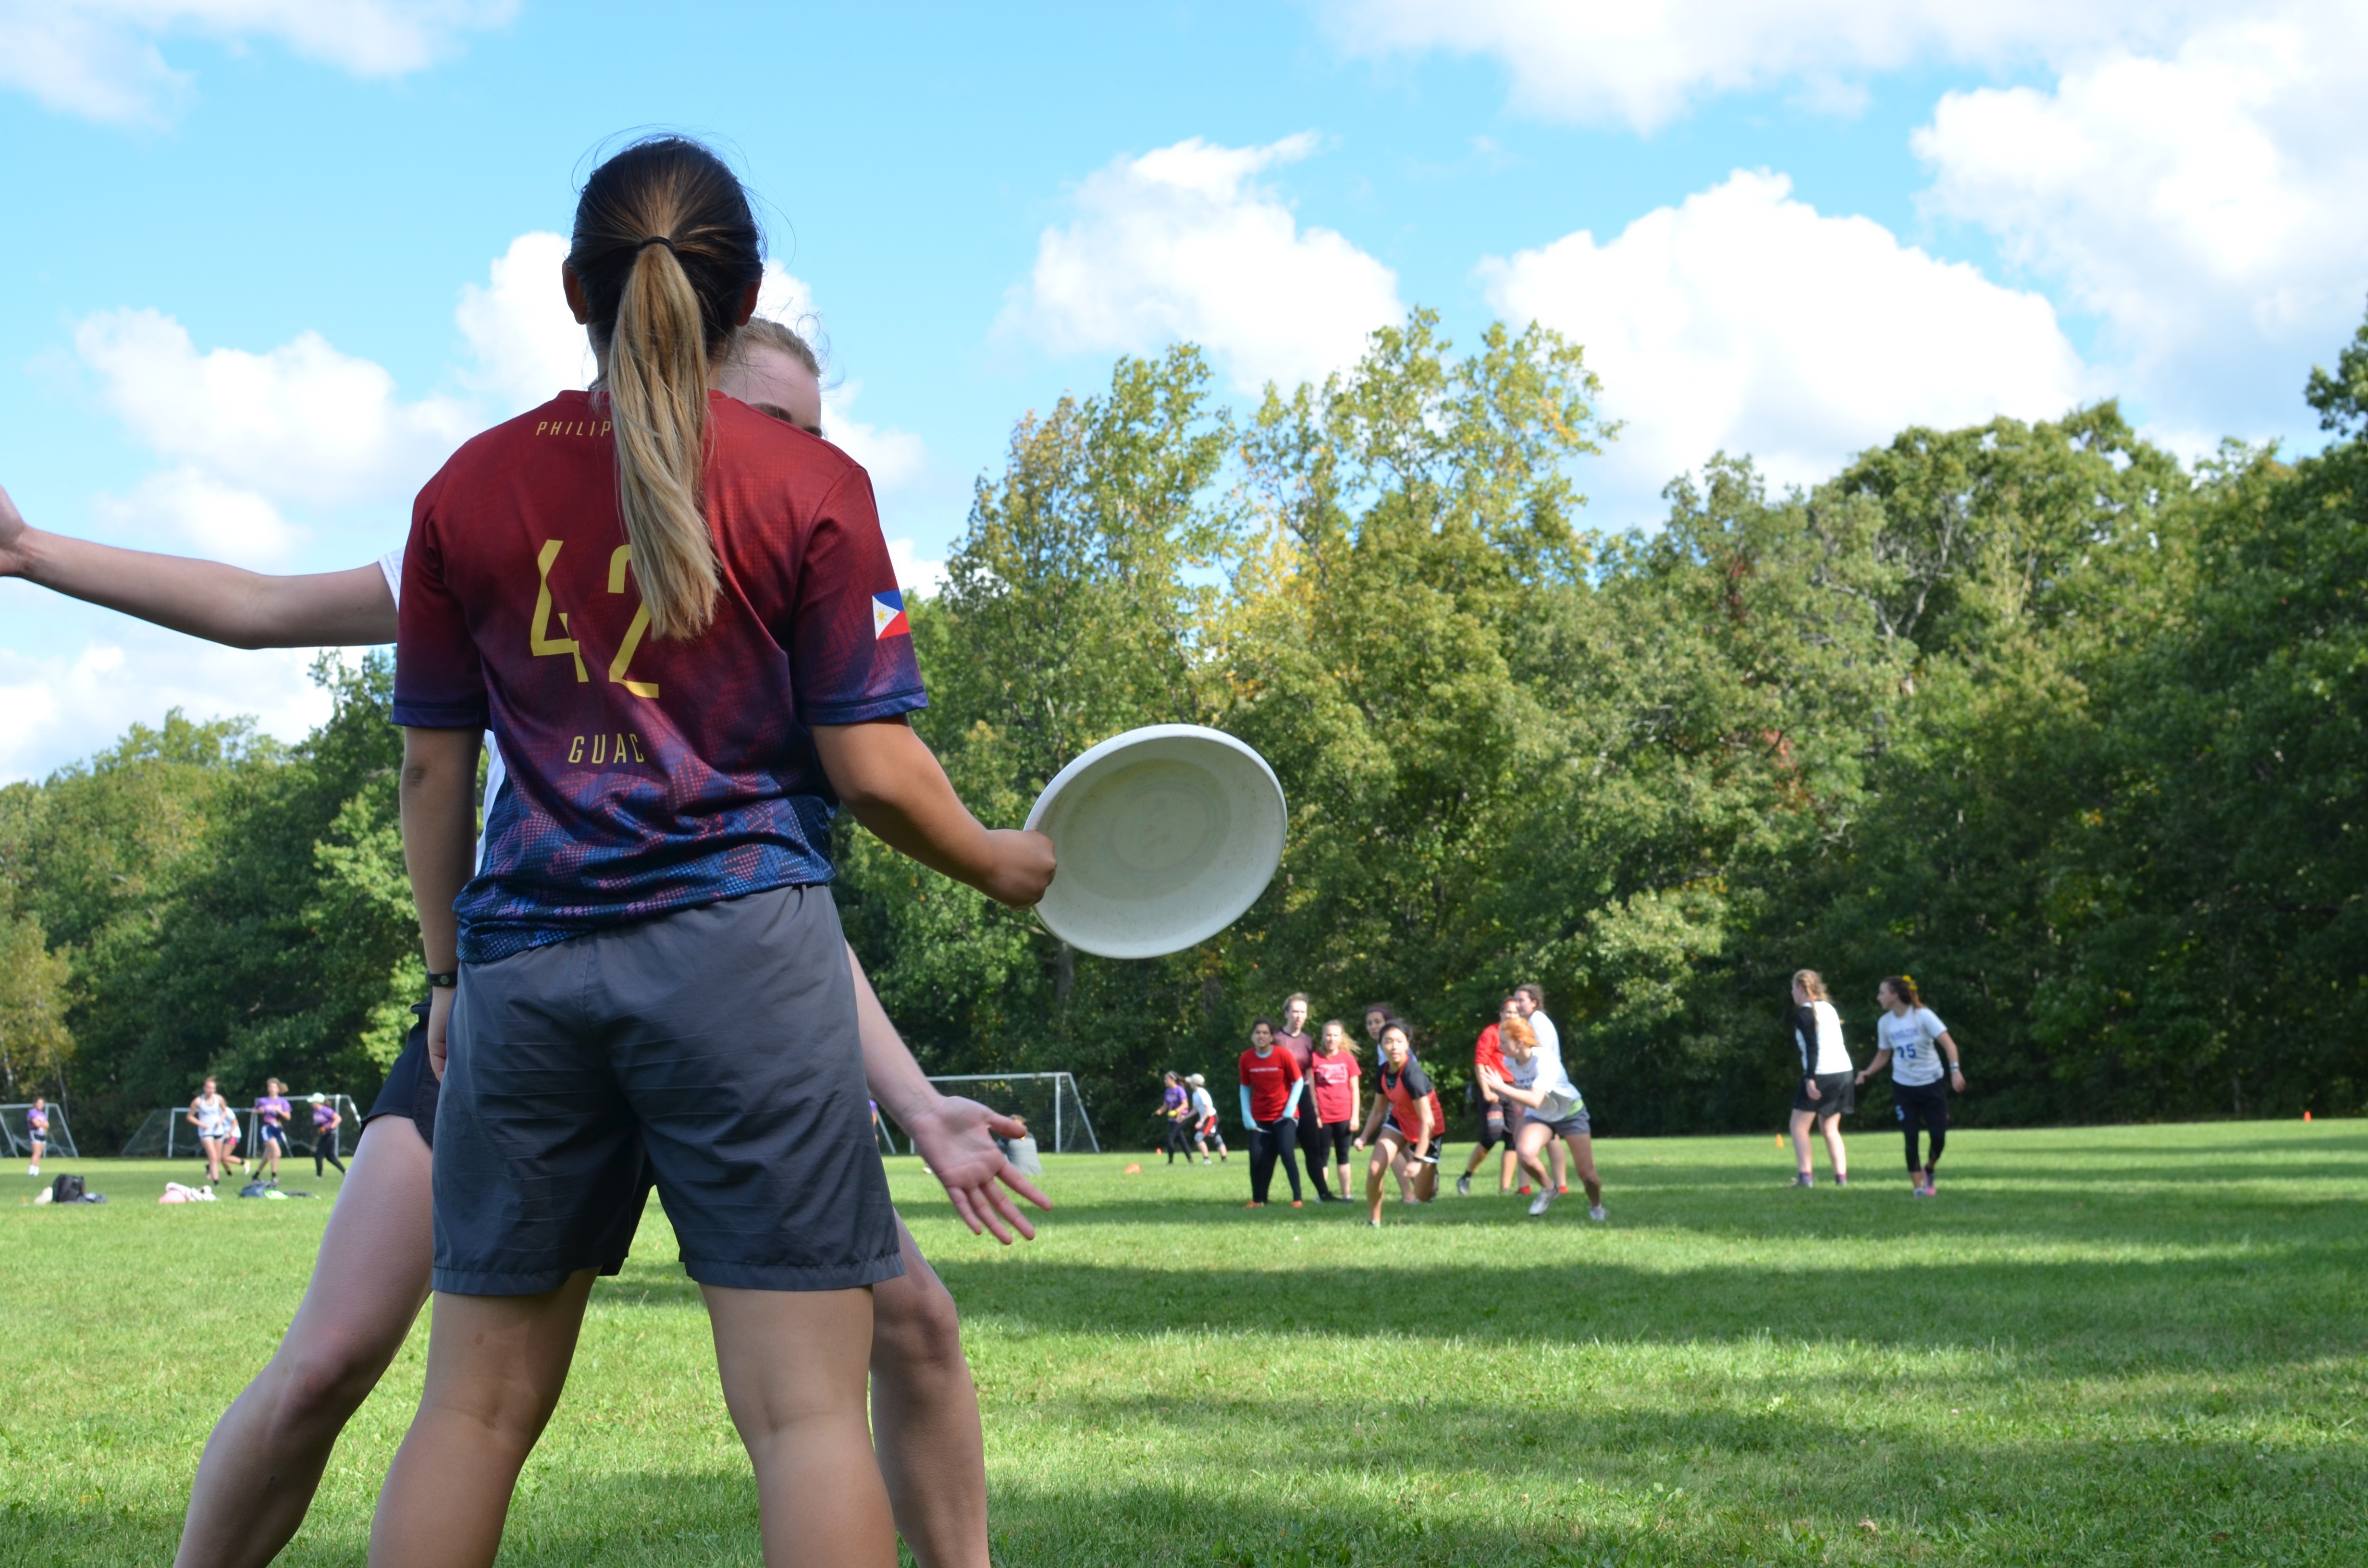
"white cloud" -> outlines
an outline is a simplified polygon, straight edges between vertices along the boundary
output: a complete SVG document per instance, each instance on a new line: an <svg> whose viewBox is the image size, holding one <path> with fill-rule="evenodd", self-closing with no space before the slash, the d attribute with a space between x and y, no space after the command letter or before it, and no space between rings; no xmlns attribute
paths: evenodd
<svg viewBox="0 0 2368 1568"><path fill-rule="evenodd" d="M1930 61L1991 65L2067 61L2102 46L2175 38L2187 21L2222 10L2197 0L2168 0L2144 8L2115 0L1317 0L1332 35L1350 54L1381 55L1437 50L1495 57L1510 72L1516 104L1543 116L1656 130L1703 97L1730 92L1788 88L1813 107L1850 112L1865 101L1859 76Z"/></svg>
<svg viewBox="0 0 2368 1568"><path fill-rule="evenodd" d="M945 562L941 560L923 559L918 555L916 542L908 537L887 540L898 585L902 588L925 594L933 594L942 586L946 576Z"/></svg>
<svg viewBox="0 0 2368 1568"><path fill-rule="evenodd" d="M307 677L313 651L237 652L79 608L62 616L44 604L44 617L63 620L81 650L74 654L27 655L0 647L0 710L10 721L0 728L0 781L41 776L69 759L88 756L119 739L134 721L154 726L174 706L200 720L242 713L256 715L264 732L288 739L300 738L328 716L332 701ZM35 594L29 586L6 585L10 593Z"/></svg>
<svg viewBox="0 0 2368 1568"><path fill-rule="evenodd" d="M99 495L93 500L93 517L111 532L146 539L174 553L188 553L261 570L283 565L302 541L302 532L288 522L268 498L254 492L224 484L197 468L185 466L149 475L128 496Z"/></svg>
<svg viewBox="0 0 2368 1568"><path fill-rule="evenodd" d="M156 40L168 34L191 34L235 42L273 40L302 56L367 77L390 77L418 70L449 52L463 32L501 25L516 12L516 0L0 0L0 85L26 92L49 108L102 121L139 123L163 120L188 98L192 78L166 63Z"/></svg>
<svg viewBox="0 0 2368 1568"><path fill-rule="evenodd" d="M1315 148L1315 137L1304 133L1262 147L1227 148L1195 138L1131 159L1121 159L1085 179L1073 196L1074 221L1044 231L1030 281L1007 308L1003 329L1033 337L1053 352L1149 351L1180 339L1199 343L1217 357L1237 387L1253 391L1270 379L1289 385L1353 363L1370 332L1404 315L1393 271L1332 230L1299 227L1288 205L1254 177L1269 167L1304 158Z"/></svg>
<svg viewBox="0 0 2368 1568"><path fill-rule="evenodd" d="M2102 319L2104 349L2152 415L2176 425L2257 433L2292 416L2301 379L2312 360L2328 358L2359 318L2368 283L2368 15L2353 5L2311 4L2212 24L2159 56L2120 51L2064 74L2053 89L1989 89L1947 94L1913 145L1934 173L1930 210L1987 227L2013 263L2059 285L2067 305Z"/></svg>
<svg viewBox="0 0 2368 1568"><path fill-rule="evenodd" d="M1750 455L1779 483L1808 483L1829 473L1845 458L1915 422L1954 426L1995 416L2052 417L2089 391L2084 369L2046 299L1994 285L1970 266L1939 262L1864 217L1829 217L1790 197L1790 181L1781 175L1738 171L1719 186L1640 217L1607 244L1585 231L1481 267L1492 305L1512 322L1540 321L1580 343L1604 384L1603 413L1627 423L1593 484L1622 523L1643 520L1659 486L1720 450Z"/></svg>
<svg viewBox="0 0 2368 1568"><path fill-rule="evenodd" d="M98 312L78 324L74 341L83 362L101 376L103 399L141 441L164 457L195 464L229 484L280 499L324 506L406 493L427 478L448 452L479 426L469 407L449 397L400 402L391 374L372 361L344 356L311 331L266 354L221 347L200 355L179 323L151 309Z"/></svg>
<svg viewBox="0 0 2368 1568"><path fill-rule="evenodd" d="M455 318L475 361L461 376L462 382L490 400L507 416L541 405L559 392L586 387L597 370L585 327L575 321L564 295L560 268L570 246L566 237L546 232L531 232L518 236L491 266L487 285L464 284Z"/></svg>

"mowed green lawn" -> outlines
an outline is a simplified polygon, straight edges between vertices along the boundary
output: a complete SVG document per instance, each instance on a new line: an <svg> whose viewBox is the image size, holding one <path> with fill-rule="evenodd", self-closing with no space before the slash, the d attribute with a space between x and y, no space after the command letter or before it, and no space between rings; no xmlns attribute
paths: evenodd
<svg viewBox="0 0 2368 1568"><path fill-rule="evenodd" d="M1494 1196L1391 1210L1378 1233L1347 1205L1247 1211L1244 1161L1207 1170L1129 1155L1054 1159L1045 1184L1062 1204L1035 1243L1004 1250L962 1232L914 1161L892 1162L898 1199L962 1306L985 1406L996 1553L1003 1563L2368 1563L2368 1123L2340 1121L1958 1134L1936 1202L1909 1199L1893 1136L1856 1136L1859 1184L1799 1193L1770 1137L1602 1142L1610 1224L1566 1202L1542 1221ZM0 1564L165 1563L207 1427L274 1345L303 1287L327 1203L157 1208L165 1165L85 1162L108 1208L0 1208L0 1315L10 1359L0 1410ZM519 1489L503 1561L520 1564L756 1562L754 1491L721 1403L702 1315L655 1207L632 1267L597 1292L568 1395ZM290 1563L359 1563L377 1485L417 1395L425 1324L347 1434Z"/></svg>

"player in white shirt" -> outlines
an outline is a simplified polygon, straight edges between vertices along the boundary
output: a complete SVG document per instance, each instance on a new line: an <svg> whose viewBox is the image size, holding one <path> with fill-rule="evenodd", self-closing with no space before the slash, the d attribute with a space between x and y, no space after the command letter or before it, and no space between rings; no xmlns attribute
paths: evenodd
<svg viewBox="0 0 2368 1568"><path fill-rule="evenodd" d="M1907 1162L1916 1198L1935 1197L1934 1169L1945 1145L1950 1091L1964 1092L1965 1085L1958 1047L1943 1023L1923 1004L1913 978L1900 974L1882 981L1877 996L1884 1010L1877 1021L1877 1051L1866 1069L1855 1074L1858 1085L1888 1062L1892 1072L1896 1115L1905 1137ZM1918 1129L1929 1131L1930 1153L1918 1158Z"/></svg>
<svg viewBox="0 0 2368 1568"><path fill-rule="evenodd" d="M1486 1065L1477 1068L1484 1086L1524 1110L1515 1149L1525 1171L1543 1187L1528 1212L1542 1217L1559 1195L1556 1185L1547 1181L1540 1153L1550 1142L1567 1149L1588 1198L1590 1220L1605 1221L1601 1184L1592 1158L1589 1118L1581 1095L1564 1067L1559 1050L1546 1048L1528 1020L1509 1018L1500 1025L1499 1043L1511 1075L1500 1076Z"/></svg>
<svg viewBox="0 0 2368 1568"><path fill-rule="evenodd" d="M1534 1034L1540 1050L1550 1053L1557 1062L1561 1060L1558 1028L1544 1010L1543 988L1535 983L1525 983L1515 987L1514 1002ZM1559 1196L1568 1192L1568 1171L1564 1143L1558 1141L1552 1143L1550 1153L1552 1178L1547 1189ZM1530 1189L1525 1185L1521 1190L1525 1195Z"/></svg>
<svg viewBox="0 0 2368 1568"><path fill-rule="evenodd" d="M1204 1165L1210 1164L1210 1144L1213 1142L1219 1162L1230 1157L1219 1127L1218 1113L1212 1096L1205 1085L1205 1075L1193 1073L1185 1081L1190 1089L1190 1104L1194 1130L1193 1144Z"/></svg>
<svg viewBox="0 0 2368 1568"><path fill-rule="evenodd" d="M338 1433L401 1347L427 1294L431 1257L430 1146L407 1115L370 1117L323 1240L310 1288L276 1356L219 1423L200 1461L176 1568L256 1568L271 1560L302 1523ZM212 562L112 548L32 529L0 489L0 576L20 576L66 595L204 639L243 648L364 645L394 642L402 554L339 572L278 577ZM952 1300L899 1221L905 1275L875 1286L871 1398L876 1450L899 1530L922 1568L988 1568L984 1434ZM1034 1235L1001 1185L1047 1209L1050 1202L1010 1166L993 1135L1021 1136L1025 1127L973 1101L937 1095L896 1034L849 949L867 1074L972 1229ZM819 437L823 403L811 348L786 327L753 321L717 378L717 390ZM489 744L488 806L505 782L501 753ZM224 1149L235 1142L235 1113L225 1110Z"/></svg>
<svg viewBox="0 0 2368 1568"><path fill-rule="evenodd" d="M1794 1185L1803 1188L1815 1186L1810 1135L1813 1123L1823 1135L1837 1187L1848 1185L1847 1153L1840 1129L1840 1117L1854 1109L1852 1063L1843 1040L1839 1017L1816 971L1803 969L1793 976L1791 1028L1802 1062L1791 1121L1791 1134L1798 1168Z"/></svg>

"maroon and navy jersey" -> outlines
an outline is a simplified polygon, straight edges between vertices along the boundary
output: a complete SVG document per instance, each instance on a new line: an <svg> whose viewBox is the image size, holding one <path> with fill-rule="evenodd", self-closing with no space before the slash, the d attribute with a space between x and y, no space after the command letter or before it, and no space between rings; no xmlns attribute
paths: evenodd
<svg viewBox="0 0 2368 1568"><path fill-rule="evenodd" d="M833 446L718 393L711 394L705 510L723 571L714 620L692 639L655 640L631 572L605 398L568 392L466 443L418 494L404 558L393 720L405 727L492 729L510 774L489 813L479 872L457 899L462 960L480 963L606 926L779 887L829 881L828 832L837 803L813 747L809 726L855 723L927 706L905 612L865 471Z"/></svg>

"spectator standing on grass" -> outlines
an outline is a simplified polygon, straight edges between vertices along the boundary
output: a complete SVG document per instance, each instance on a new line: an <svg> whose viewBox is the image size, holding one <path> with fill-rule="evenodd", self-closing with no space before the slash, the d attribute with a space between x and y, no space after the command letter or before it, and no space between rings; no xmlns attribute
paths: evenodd
<svg viewBox="0 0 2368 1568"><path fill-rule="evenodd" d="M1309 1096L1318 1131L1316 1149L1311 1159L1333 1166L1339 1191L1332 1200L1349 1201L1349 1159L1360 1117L1359 1082L1362 1070L1349 1047L1342 1021L1334 1018L1323 1024L1320 1040L1311 1059Z"/></svg>
<svg viewBox="0 0 2368 1568"><path fill-rule="evenodd" d="M1501 1079L1508 1075L1499 1036L1503 1021L1522 1017L1515 1001L1509 997L1501 1002L1498 1020L1483 1028L1474 1045L1474 1086L1480 1098L1482 1117L1480 1138L1456 1187L1458 1196L1470 1196L1473 1176L1492 1147L1501 1147L1499 1196L1510 1191L1517 1165L1515 1140L1520 1121L1520 1108L1509 1107L1486 1082L1489 1071Z"/></svg>
<svg viewBox="0 0 2368 1568"><path fill-rule="evenodd" d="M1853 1066L1844 1042L1839 1014L1828 1000L1825 985L1817 971L1803 969L1793 977L1791 1027L1802 1065L1791 1120L1791 1138L1796 1158L1796 1187L1815 1186L1810 1131L1814 1121L1827 1148L1835 1185L1848 1186L1848 1163L1839 1118L1854 1110Z"/></svg>
<svg viewBox="0 0 2368 1568"><path fill-rule="evenodd" d="M267 1079L267 1093L254 1103L257 1142L257 1163L265 1166L268 1185L277 1187L280 1153L288 1147L287 1121L292 1113L292 1107L285 1096L285 1086L279 1079Z"/></svg>
<svg viewBox="0 0 2368 1568"><path fill-rule="evenodd" d="M1295 1137L1299 1154L1319 1203L1334 1200L1323 1167L1323 1131L1313 1093L1301 1096ZM1304 1079L1313 1064L1315 1041L1306 1030L1310 1003L1304 993L1295 993L1286 1000L1282 1027L1275 1032L1277 1046L1290 1052Z"/></svg>
<svg viewBox="0 0 2368 1568"><path fill-rule="evenodd" d="M1172 1165L1178 1153L1187 1153L1189 1161L1190 1096L1178 1074L1171 1070L1164 1074L1164 1088L1160 1115L1164 1123L1164 1146L1167 1164Z"/></svg>
<svg viewBox="0 0 2368 1568"><path fill-rule="evenodd" d="M207 1157L209 1187L219 1182L225 1169L235 1163L245 1175L245 1165L235 1154L239 1131L235 1114L218 1091L217 1079L209 1076L188 1108L186 1119L197 1127L199 1139Z"/></svg>
<svg viewBox="0 0 2368 1568"><path fill-rule="evenodd" d="M342 1119L333 1102L324 1095L316 1093L309 1096L313 1131L313 1152L317 1179L324 1175L324 1165L336 1165L344 1176L347 1168L340 1159L340 1133Z"/></svg>
<svg viewBox="0 0 2368 1568"><path fill-rule="evenodd" d="M1383 1066L1377 1080L1377 1093L1365 1126L1352 1148L1372 1147L1365 1185L1370 1225L1379 1226L1383 1204L1383 1176L1386 1169L1398 1174L1401 1202L1429 1201L1435 1194L1438 1163L1434 1143L1444 1119L1434 1086L1413 1053L1406 1025L1393 1018L1382 1030Z"/></svg>
<svg viewBox="0 0 2368 1568"><path fill-rule="evenodd" d="M1949 1121L1949 1094L1965 1091L1959 1049L1941 1020L1923 1004L1913 978L1904 974L1881 981L1877 997L1884 1011L1877 1019L1877 1052L1865 1069L1855 1075L1855 1084L1861 1085L1888 1062L1892 1072L1895 1114L1904 1135L1907 1163L1917 1199L1936 1196L1934 1170L1944 1148ZM1930 1152L1919 1160L1919 1130L1929 1131Z"/></svg>
<svg viewBox="0 0 2368 1568"><path fill-rule="evenodd" d="M1204 1165L1210 1164L1209 1146L1214 1142L1218 1161L1223 1162L1228 1158L1228 1152L1221 1132L1215 1103L1206 1085L1204 1075L1195 1073L1185 1080L1190 1092L1190 1118L1195 1130L1193 1145Z"/></svg>
<svg viewBox="0 0 2368 1568"><path fill-rule="evenodd" d="M1292 1191L1292 1207L1303 1207L1303 1187L1294 1154L1298 1106L1306 1084L1291 1054L1276 1046L1271 1020L1259 1017L1252 1028L1250 1047L1241 1053L1238 1064L1242 1117L1250 1132L1251 1208L1266 1207L1278 1158Z"/></svg>
<svg viewBox="0 0 2368 1568"><path fill-rule="evenodd" d="M1514 998L1522 1017L1534 1034L1541 1049L1549 1051L1558 1063L1562 1059L1558 1030L1553 1019L1545 1014L1543 988L1535 983L1524 983L1515 988ZM1552 1190L1558 1196L1568 1192L1568 1178L1564 1144L1555 1141L1551 1148ZM1521 1189L1525 1195L1529 1190L1526 1185Z"/></svg>
<svg viewBox="0 0 2368 1568"><path fill-rule="evenodd" d="M1588 1198L1590 1220L1605 1221L1600 1182L1592 1158L1590 1120L1579 1091L1569 1077L1557 1051L1549 1050L1526 1020L1509 1019L1500 1027L1500 1038L1511 1076L1508 1079L1487 1072L1502 1098L1524 1108L1516 1145L1524 1168L1543 1186L1530 1208L1531 1217L1543 1216L1559 1195L1558 1184L1547 1184L1539 1152L1551 1142L1566 1146Z"/></svg>
<svg viewBox="0 0 2368 1568"><path fill-rule="evenodd" d="M50 1119L44 1097L37 1095L32 1101L27 1114L28 1141L30 1144L30 1162L28 1175L38 1177L47 1141Z"/></svg>

